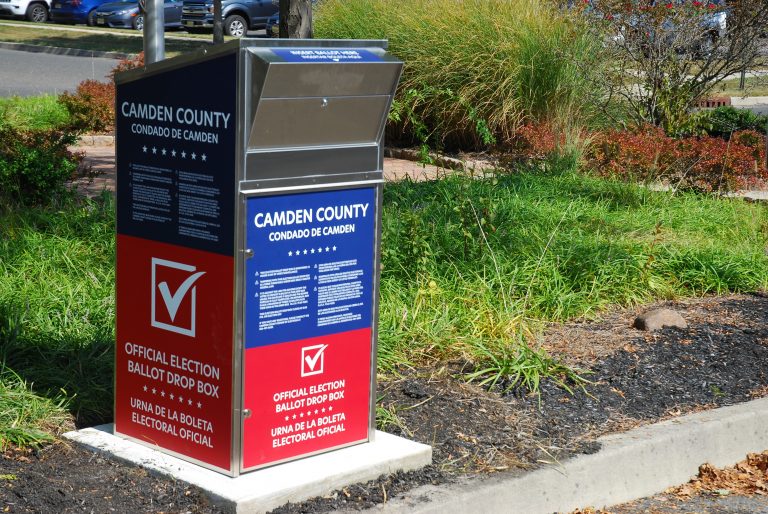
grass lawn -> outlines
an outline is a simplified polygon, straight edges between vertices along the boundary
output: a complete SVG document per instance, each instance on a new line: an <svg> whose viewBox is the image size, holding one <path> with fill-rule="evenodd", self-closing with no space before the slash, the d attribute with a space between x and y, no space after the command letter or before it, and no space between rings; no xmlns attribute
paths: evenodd
<svg viewBox="0 0 768 514"><path fill-rule="evenodd" d="M66 123L69 118L66 108L58 102L58 98L53 95L42 95L33 97L0 97L0 119L2 123L11 125L22 130L33 130L50 128Z"/></svg>
<svg viewBox="0 0 768 514"><path fill-rule="evenodd" d="M455 177L436 182L387 184L384 197L379 364L382 373L392 373L401 364L467 357L478 365L475 379L491 381L500 376L513 376L533 387L544 377L562 378L570 372L536 347L535 332L546 322L595 315L609 306L641 303L656 299L764 289L768 284L768 218L765 206L698 195L652 192L640 187L571 173L520 172L479 179ZM23 439L17 429L29 430L28 441L51 429L51 419L67 411L83 422L104 422L111 417L114 331L114 203L108 196L98 201L70 200L48 208L17 208L0 211L0 362L4 362L0 383L24 398L23 408L9 406L11 394L0 395L0 412L17 412L15 440Z"/></svg>
<svg viewBox="0 0 768 514"><path fill-rule="evenodd" d="M691 194L655 193L635 185L570 174L521 173L476 180L459 177L432 183L388 185L385 191L381 315L381 363L393 365L410 360L465 357L477 362L489 361L488 355L515 355L520 339L536 332L542 322L590 316L611 305L632 305L657 299L762 289L768 285L768 217L764 206Z"/></svg>
<svg viewBox="0 0 768 514"><path fill-rule="evenodd" d="M713 90L712 95L718 95L735 97L752 96L768 96L768 77L748 77L746 80L746 85L744 90L739 89L740 82L738 78L725 81L720 84Z"/></svg>
<svg viewBox="0 0 768 514"><path fill-rule="evenodd" d="M125 30L125 35L115 35L116 29L107 30L100 28L81 26L76 26L74 31L69 27L46 24L40 27L32 24L28 27L19 27L0 21L0 41L67 48L73 48L97 51L108 51L135 54L141 52L143 48L143 39L133 31ZM167 57L171 57L209 46L211 39L211 35L191 35L181 32L184 37L192 36L200 42L175 39L169 36L173 33L167 33L165 43Z"/></svg>

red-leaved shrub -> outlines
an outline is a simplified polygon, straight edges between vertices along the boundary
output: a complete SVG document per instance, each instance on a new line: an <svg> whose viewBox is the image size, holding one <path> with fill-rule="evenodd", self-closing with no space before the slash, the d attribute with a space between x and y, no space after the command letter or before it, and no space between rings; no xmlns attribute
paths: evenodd
<svg viewBox="0 0 768 514"><path fill-rule="evenodd" d="M59 100L68 111L72 128L82 131L101 133L106 132L112 128L114 121L114 101L115 95L113 83L93 80L85 80L78 85L75 93L66 92L60 95Z"/></svg>
<svg viewBox="0 0 768 514"><path fill-rule="evenodd" d="M114 68L110 74L111 79L114 83L114 78L116 73L117 73L144 66L144 52L141 52L134 57L126 59L119 61L118 65Z"/></svg>
<svg viewBox="0 0 768 514"><path fill-rule="evenodd" d="M65 107L69 113L72 128L80 131L100 133L108 132L113 129L115 114L114 110L115 92L114 77L116 73L139 67L144 65L144 56L143 51L134 58L121 60L110 74L111 80L107 82L92 80L86 80L80 83L74 93L66 92L59 96L59 100Z"/></svg>
<svg viewBox="0 0 768 514"><path fill-rule="evenodd" d="M655 127L644 127L635 131L608 131L595 134L586 155L588 167L599 174L646 182L657 181L679 188L708 192L715 191L730 191L754 187L765 183L768 178L768 171L765 165L765 138L756 131L743 131L734 133L730 140L714 137L691 137L676 139L667 136L662 129Z"/></svg>
<svg viewBox="0 0 768 514"><path fill-rule="evenodd" d="M539 160L548 158L564 145L565 142L563 137L557 135L550 125L546 123L536 123L534 124L528 123L519 128L510 142L513 152L517 158L525 160Z"/></svg>

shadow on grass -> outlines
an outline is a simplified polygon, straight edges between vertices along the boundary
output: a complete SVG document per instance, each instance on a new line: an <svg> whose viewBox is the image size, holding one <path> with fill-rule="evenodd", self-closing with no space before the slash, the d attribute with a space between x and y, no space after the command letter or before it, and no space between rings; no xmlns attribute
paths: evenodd
<svg viewBox="0 0 768 514"><path fill-rule="evenodd" d="M69 408L78 427L104 423L112 420L113 377L113 354L114 344L111 338L104 337L90 342L49 340L37 341L28 339L22 327L22 314L6 305L0 305L0 363L3 363L25 381L36 394L55 400L63 395L69 399Z"/></svg>
<svg viewBox="0 0 768 514"><path fill-rule="evenodd" d="M143 50L143 39L139 37L119 36L112 34L89 34L78 32L56 34L38 33L33 36L24 34L20 37L14 36L14 42L33 45L80 49L94 51L105 51L137 54ZM166 53L187 53L202 48L209 48L211 43L205 40L195 41L178 40L168 39L165 44ZM0 24L0 29L4 28Z"/></svg>

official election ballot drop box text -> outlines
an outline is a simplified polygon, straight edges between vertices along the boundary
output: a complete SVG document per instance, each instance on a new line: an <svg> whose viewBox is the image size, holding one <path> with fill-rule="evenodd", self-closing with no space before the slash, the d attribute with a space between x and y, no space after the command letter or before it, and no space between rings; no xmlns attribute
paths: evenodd
<svg viewBox="0 0 768 514"><path fill-rule="evenodd" d="M270 465L371 440L375 426L374 389L384 125L402 67L381 41L259 40L240 39L203 53L171 59L117 75L116 105L117 178L117 338L115 376L115 433L231 476Z"/></svg>

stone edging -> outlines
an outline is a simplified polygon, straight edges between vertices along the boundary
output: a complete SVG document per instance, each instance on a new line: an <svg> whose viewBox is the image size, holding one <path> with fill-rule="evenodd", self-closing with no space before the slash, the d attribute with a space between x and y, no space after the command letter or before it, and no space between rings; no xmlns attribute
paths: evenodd
<svg viewBox="0 0 768 514"><path fill-rule="evenodd" d="M429 156L433 160L432 164L440 168L466 172L479 171L486 169L496 168L496 164L492 161L481 160L465 161L450 157L443 156L430 152ZM384 157L407 160L417 162L421 162L421 155L419 151L413 149L409 149L386 147L384 153Z"/></svg>
<svg viewBox="0 0 768 514"><path fill-rule="evenodd" d="M77 145L80 146L111 146L115 144L115 139L113 135L98 135L86 134L79 137Z"/></svg>

